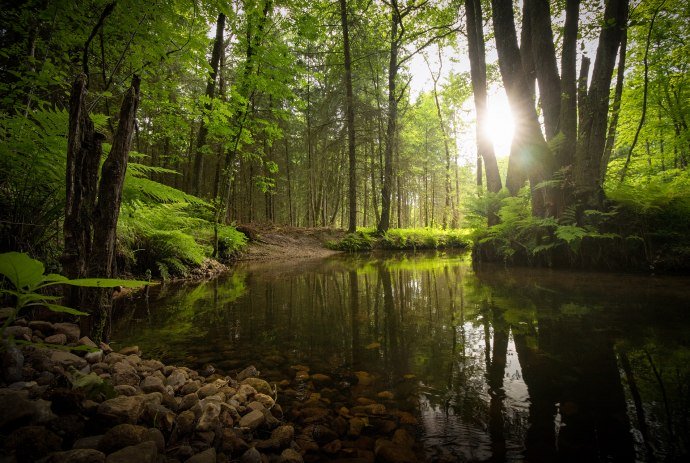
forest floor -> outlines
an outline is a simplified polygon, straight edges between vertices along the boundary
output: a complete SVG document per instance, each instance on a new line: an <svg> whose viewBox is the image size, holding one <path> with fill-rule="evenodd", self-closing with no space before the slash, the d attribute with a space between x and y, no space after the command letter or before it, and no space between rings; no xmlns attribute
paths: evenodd
<svg viewBox="0 0 690 463"><path fill-rule="evenodd" d="M330 228L307 228L262 226L252 225L250 226L241 226L237 228L249 237L248 246L237 260L244 261L250 260L254 261L283 259L306 258L324 257L339 253L326 247L326 242L342 239L346 233L342 230Z"/></svg>

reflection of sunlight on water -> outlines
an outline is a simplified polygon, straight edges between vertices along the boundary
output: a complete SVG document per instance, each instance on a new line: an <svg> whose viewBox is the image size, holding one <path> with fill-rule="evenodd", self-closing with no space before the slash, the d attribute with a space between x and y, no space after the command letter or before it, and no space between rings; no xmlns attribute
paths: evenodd
<svg viewBox="0 0 690 463"><path fill-rule="evenodd" d="M519 361L512 333L509 339L505 372L504 385L506 396L506 404L509 409L518 409L527 412L529 405L529 395L526 384L522 376L522 370Z"/></svg>
<svg viewBox="0 0 690 463"><path fill-rule="evenodd" d="M419 399L421 424L423 428L425 446L429 455L435 460L454 461L487 461L494 455L494 446L505 446L505 460L521 461L524 457L524 436L528 427L529 397L512 333L509 334L503 377L504 397L492 399L486 380L487 374L487 355L491 356L491 344L494 334L493 328L488 328L468 322L457 329L465 343L458 353L450 382L446 390L440 390L424 385L420 389ZM492 400L500 400L501 430L494 429L496 425L491 416ZM498 435L502 442L491 441ZM487 343L486 334L490 337Z"/></svg>

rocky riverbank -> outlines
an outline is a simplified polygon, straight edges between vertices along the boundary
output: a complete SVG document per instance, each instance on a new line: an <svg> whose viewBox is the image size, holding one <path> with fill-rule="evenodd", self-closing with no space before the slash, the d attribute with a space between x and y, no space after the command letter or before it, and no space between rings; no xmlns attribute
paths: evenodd
<svg viewBox="0 0 690 463"><path fill-rule="evenodd" d="M310 373L307 367L295 366L293 376L271 386L252 365L231 376L219 374L211 367L198 371L145 358L137 347L127 347L115 352L107 345L95 346L87 337L81 337L76 324L20 320L5 330L5 336L14 338L15 342L3 341L2 382L0 386L0 462L95 462L118 463L179 462L198 463L238 461L242 463L340 461L364 462L419 462L413 435L415 418L410 413L388 410L383 403L389 396L379 393L380 401L360 397L349 407L341 400L343 393L328 375ZM360 371L351 381L364 388L372 379ZM290 405L284 409L279 402L282 396Z"/></svg>

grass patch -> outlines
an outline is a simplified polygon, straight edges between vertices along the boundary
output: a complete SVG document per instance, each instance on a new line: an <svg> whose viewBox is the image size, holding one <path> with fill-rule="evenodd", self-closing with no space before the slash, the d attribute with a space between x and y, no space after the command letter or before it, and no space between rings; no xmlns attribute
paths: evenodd
<svg viewBox="0 0 690 463"><path fill-rule="evenodd" d="M377 236L374 228L363 228L354 233L348 234L343 240L327 242L327 247L336 250L350 252L370 251L374 249L402 250L447 249L464 249L471 247L471 241L469 235L469 230L461 229L446 230L430 228L391 229L382 236Z"/></svg>

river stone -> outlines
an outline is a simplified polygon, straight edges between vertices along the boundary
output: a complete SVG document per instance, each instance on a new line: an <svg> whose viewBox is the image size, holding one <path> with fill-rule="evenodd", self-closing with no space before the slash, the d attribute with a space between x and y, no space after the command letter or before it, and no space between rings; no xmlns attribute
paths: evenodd
<svg viewBox="0 0 690 463"><path fill-rule="evenodd" d="M270 396L262 393L258 393L254 395L254 400L260 403L267 409L272 409L275 404L275 400Z"/></svg>
<svg viewBox="0 0 690 463"><path fill-rule="evenodd" d="M115 385L120 385L127 384L125 385L135 386L135 387L139 385L140 379L135 368L130 364L126 362L120 362L115 364L112 368L112 383Z"/></svg>
<svg viewBox="0 0 690 463"><path fill-rule="evenodd" d="M146 427L129 424L119 424L108 430L103 436L99 443L98 449L108 454L126 447L138 444L145 441L147 429Z"/></svg>
<svg viewBox="0 0 690 463"><path fill-rule="evenodd" d="M155 443L157 448L159 452L164 452L165 448L165 438L163 434L160 429L154 428L147 429L144 441L151 441Z"/></svg>
<svg viewBox="0 0 690 463"><path fill-rule="evenodd" d="M260 410L254 410L241 418L239 424L240 427L247 427L253 430L257 428L264 423L265 419L264 413Z"/></svg>
<svg viewBox="0 0 690 463"><path fill-rule="evenodd" d="M302 430L302 434L309 436L315 440L318 444L323 445L334 440L338 438L338 435L332 430L326 426L319 424L311 425L306 427Z"/></svg>
<svg viewBox="0 0 690 463"><path fill-rule="evenodd" d="M3 388L0 391L0 410L3 410L0 414L0 429L4 428L5 426L29 417L33 414L33 405L28 399L28 391L20 391Z"/></svg>
<svg viewBox="0 0 690 463"><path fill-rule="evenodd" d="M158 454L156 444L151 441L146 441L136 445L127 447L126 447L107 456L105 462L108 463L156 463Z"/></svg>
<svg viewBox="0 0 690 463"><path fill-rule="evenodd" d="M59 452L51 454L46 461L46 463L103 463L105 460L105 454L95 449L74 449L67 451Z"/></svg>
<svg viewBox="0 0 690 463"><path fill-rule="evenodd" d="M4 338L9 338L30 340L33 333L31 328L22 326L12 325L14 326L9 326L4 329L3 334Z"/></svg>
<svg viewBox="0 0 690 463"><path fill-rule="evenodd" d="M98 351L90 352L86 353L84 357L90 364L96 364L102 362L104 354L102 350L96 350Z"/></svg>
<svg viewBox="0 0 690 463"><path fill-rule="evenodd" d="M251 448L244 452L240 459L240 463L262 463L262 458L260 452L254 448Z"/></svg>
<svg viewBox="0 0 690 463"><path fill-rule="evenodd" d="M136 355L140 355L141 352L138 346L129 346L122 348L119 352L120 354L125 356Z"/></svg>
<svg viewBox="0 0 690 463"><path fill-rule="evenodd" d="M167 432L171 432L176 419L176 414L166 407L162 405L158 405L154 403L146 403L143 415L145 422L150 426Z"/></svg>
<svg viewBox="0 0 690 463"><path fill-rule="evenodd" d="M37 330L44 334L44 335L48 335L53 334L54 328L51 322L39 320L35 320L28 323L28 327L33 330Z"/></svg>
<svg viewBox="0 0 690 463"><path fill-rule="evenodd" d="M201 414L196 429L199 431L211 431L216 429L220 423L220 418L221 406L219 402L207 402L203 405Z"/></svg>
<svg viewBox="0 0 690 463"><path fill-rule="evenodd" d="M197 380L191 380L193 381L189 381L182 386L178 392L182 395L186 395L192 393L196 393L199 389L201 386L201 382Z"/></svg>
<svg viewBox="0 0 690 463"><path fill-rule="evenodd" d="M5 442L6 448L14 450L17 461L22 462L32 462L38 460L50 453L61 450L62 439L54 433L43 426L24 426L13 431L7 438Z"/></svg>
<svg viewBox="0 0 690 463"><path fill-rule="evenodd" d="M237 375L237 381L242 381L250 377L256 377L260 376L260 373L255 366L251 365L243 370L239 373Z"/></svg>
<svg viewBox="0 0 690 463"><path fill-rule="evenodd" d="M70 323L54 323L53 325L54 333L65 334L69 342L77 342L80 337L80 330L78 325Z"/></svg>
<svg viewBox="0 0 690 463"><path fill-rule="evenodd" d="M64 333L59 333L54 335L48 336L44 338L44 342L50 344L65 345L67 342L67 337Z"/></svg>
<svg viewBox="0 0 690 463"><path fill-rule="evenodd" d="M119 394L117 395L131 396L138 395L140 391L135 387L130 385L124 384L120 384L122 385L118 385L114 386L115 391Z"/></svg>
<svg viewBox="0 0 690 463"><path fill-rule="evenodd" d="M180 369L176 369L167 377L165 381L165 385L171 386L176 392L183 386L184 386L188 379L188 376L185 371Z"/></svg>
<svg viewBox="0 0 690 463"><path fill-rule="evenodd" d="M199 398L202 399L215 394L218 393L219 388L216 384L212 383L203 386L196 391Z"/></svg>
<svg viewBox="0 0 690 463"><path fill-rule="evenodd" d="M167 393L164 385L162 380L155 376L151 375L144 378L140 383L140 387L143 391L147 393L152 392L156 392Z"/></svg>
<svg viewBox="0 0 690 463"><path fill-rule="evenodd" d="M20 350L14 345L9 345L9 342L2 347L7 347L2 354L2 376L7 383L12 383L21 381L23 375L24 361L25 361L24 356Z"/></svg>
<svg viewBox="0 0 690 463"><path fill-rule="evenodd" d="M178 406L178 410L182 411L187 410L195 406L199 401L198 395L195 393L190 393L181 398Z"/></svg>
<svg viewBox="0 0 690 463"><path fill-rule="evenodd" d="M294 437L294 427L290 425L282 425L274 429L271 434L271 438L276 440L280 447L286 447L290 445L290 443Z"/></svg>
<svg viewBox="0 0 690 463"><path fill-rule="evenodd" d="M358 417L354 417L349 420L349 425L348 434L355 437L360 435L367 423L364 419Z"/></svg>
<svg viewBox="0 0 690 463"><path fill-rule="evenodd" d="M251 377L252 378L247 378L240 383L243 385L248 385L255 389L255 391L261 393L269 395L273 394L273 391L268 383L264 380L259 378L255 378ZM242 393L242 387L240 387L239 393Z"/></svg>
<svg viewBox="0 0 690 463"><path fill-rule="evenodd" d="M194 429L195 415L191 410L186 410L179 414L176 419L175 423L176 433L178 437L188 435Z"/></svg>
<svg viewBox="0 0 690 463"><path fill-rule="evenodd" d="M376 441L375 450L375 454L377 463L415 463L419 460L410 447L398 444L386 439L381 438Z"/></svg>
<svg viewBox="0 0 690 463"><path fill-rule="evenodd" d="M216 463L217 456L216 455L216 449L212 447L208 449L191 457L184 462L187 463Z"/></svg>
<svg viewBox="0 0 690 463"><path fill-rule="evenodd" d="M107 364L112 366L113 365L119 362L120 362L126 358L127 357L119 353L111 352L106 355L104 360ZM105 349L103 349L104 351L105 353Z"/></svg>
<svg viewBox="0 0 690 463"><path fill-rule="evenodd" d="M100 404L98 408L98 414L117 423L136 423L143 410L145 400L145 396L121 396L108 400Z"/></svg>
<svg viewBox="0 0 690 463"><path fill-rule="evenodd" d="M73 449L99 449L99 444L104 435L96 435L94 436L90 436L81 438L76 440L73 445Z"/></svg>
<svg viewBox="0 0 690 463"><path fill-rule="evenodd" d="M226 455L241 455L249 449L247 442L243 439L238 429L228 428L223 429L222 450Z"/></svg>
<svg viewBox="0 0 690 463"><path fill-rule="evenodd" d="M65 368L73 367L77 369L81 369L88 365L85 359L66 351L52 351L50 358L52 362L61 366Z"/></svg>
<svg viewBox="0 0 690 463"><path fill-rule="evenodd" d="M304 463L302 456L298 452L293 449L289 448L284 450L281 454L282 462L285 463Z"/></svg>
<svg viewBox="0 0 690 463"><path fill-rule="evenodd" d="M164 367L163 363L157 360L153 359L145 359L147 360L142 360L139 367L141 372L156 372L156 371L160 372L163 377L166 377L162 373Z"/></svg>

